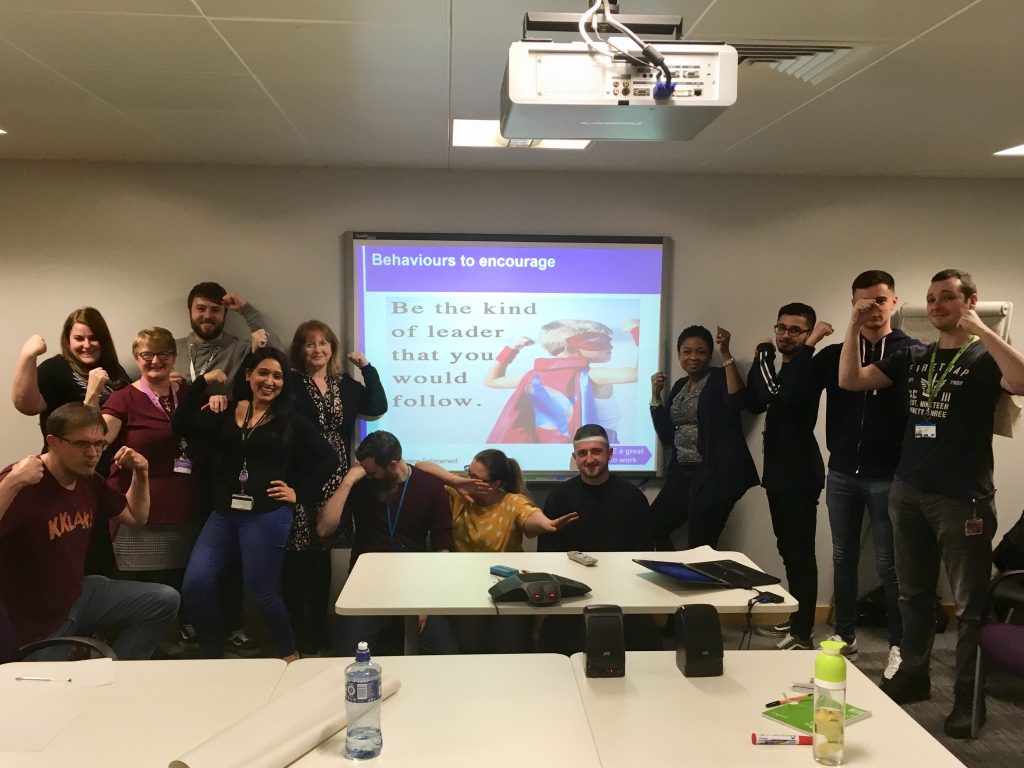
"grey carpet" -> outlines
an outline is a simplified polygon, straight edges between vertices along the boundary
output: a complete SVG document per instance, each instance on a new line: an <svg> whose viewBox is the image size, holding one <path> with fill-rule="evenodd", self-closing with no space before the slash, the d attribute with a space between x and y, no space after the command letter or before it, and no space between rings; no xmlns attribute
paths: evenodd
<svg viewBox="0 0 1024 768"><path fill-rule="evenodd" d="M935 650L933 654L931 668L932 698L927 701L904 705L906 712L969 768L1024 768L1024 679L992 671L988 673L987 722L981 729L977 740L961 740L948 738L943 731L943 722L953 706L953 650ZM887 651L862 652L854 664L871 679L878 682L887 660Z"/></svg>

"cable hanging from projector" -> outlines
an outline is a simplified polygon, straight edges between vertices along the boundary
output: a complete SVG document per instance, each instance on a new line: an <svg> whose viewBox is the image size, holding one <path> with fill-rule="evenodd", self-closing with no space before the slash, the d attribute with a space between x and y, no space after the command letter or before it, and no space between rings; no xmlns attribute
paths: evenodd
<svg viewBox="0 0 1024 768"><path fill-rule="evenodd" d="M595 53L615 59L614 54L599 47L589 35L586 30L588 22L600 42L607 44L627 60L639 67L651 66L662 71L665 79L655 86L655 98L669 97L675 89L670 68L666 63L664 57L653 44L645 42L627 26L614 18L613 14L618 12L617 0L597 0L581 15L578 26L580 34L590 50ZM641 59L629 53L610 40L602 39L599 33L597 15L602 10L602 22L624 34L641 48Z"/></svg>

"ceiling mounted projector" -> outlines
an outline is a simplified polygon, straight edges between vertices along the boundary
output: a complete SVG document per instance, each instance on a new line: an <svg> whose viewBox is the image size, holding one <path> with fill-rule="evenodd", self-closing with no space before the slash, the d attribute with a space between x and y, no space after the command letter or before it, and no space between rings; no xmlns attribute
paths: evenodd
<svg viewBox="0 0 1024 768"><path fill-rule="evenodd" d="M578 139L636 141L665 141L690 140L736 101L738 61L736 49L729 45L658 41L657 48L664 57L664 66L660 69L641 60L641 47L631 39L611 37L601 42L558 42L526 40L512 43L502 85L501 98L501 134L507 139ZM666 92L663 73L666 66L670 72L673 90ZM594 49L608 51L600 56Z"/></svg>

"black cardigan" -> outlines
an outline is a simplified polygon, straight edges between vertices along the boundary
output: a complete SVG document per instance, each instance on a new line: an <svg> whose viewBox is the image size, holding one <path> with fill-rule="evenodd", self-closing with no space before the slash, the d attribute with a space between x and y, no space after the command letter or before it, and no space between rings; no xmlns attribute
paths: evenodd
<svg viewBox="0 0 1024 768"><path fill-rule="evenodd" d="M234 404L221 414L200 409L206 397L206 379L199 376L173 416L173 427L176 434L201 443L205 451L211 489L211 509L222 511L230 510L231 496L240 490L239 472L245 457L249 476L244 491L254 499L253 513L267 512L283 504L268 497L266 491L271 480L283 480L296 491L297 502L313 508L322 501L320 497L322 486L339 465L338 457L331 445L321 436L319 428L299 413L280 414L251 432L248 440L243 443L240 429L235 422Z"/></svg>
<svg viewBox="0 0 1024 768"><path fill-rule="evenodd" d="M346 453L351 456L356 421L359 416L374 418L383 415L388 410L388 402L378 373L372 365L368 364L360 369L365 384L362 384L348 374L342 374L339 384L341 404L343 413L341 429L341 435ZM319 412L301 380L299 374L295 374L296 407L298 412L315 424L319 424Z"/></svg>
<svg viewBox="0 0 1024 768"><path fill-rule="evenodd" d="M708 370L708 380L699 396L697 412L698 428L698 450L703 460L691 486L691 498L700 503L707 504L735 501L759 482L756 468L749 451L740 418L740 412L748 407L746 390L729 395L724 368L713 367ZM665 468L670 469L677 462L674 445L675 427L672 423L669 411L671 403L688 381L688 376L675 381L666 402L651 408L651 416L658 436L668 455Z"/></svg>

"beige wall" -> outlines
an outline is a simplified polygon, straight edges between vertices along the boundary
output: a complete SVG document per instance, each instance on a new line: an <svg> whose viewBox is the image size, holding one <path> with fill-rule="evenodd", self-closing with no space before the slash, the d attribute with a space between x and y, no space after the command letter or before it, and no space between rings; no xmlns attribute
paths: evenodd
<svg viewBox="0 0 1024 768"><path fill-rule="evenodd" d="M0 342L0 380L9 381L19 346L30 333L41 332L56 350L59 327L71 308L92 303L104 312L125 362L134 332L146 324L164 324L176 333L186 331L185 293L194 282L212 278L254 302L284 337L312 314L335 324L341 320L339 235L349 229L406 231L668 235L675 241L675 269L671 307L672 330L693 322L730 328L735 353L745 372L755 343L768 334L780 303L806 300L841 330L846 323L850 278L865 268L886 268L896 276L900 297L920 302L932 273L950 265L965 268L976 276L983 298L1024 302L1024 272L1020 266L1024 182L1006 181L781 178L415 172L81 164L0 163L0 297L6 322ZM722 546L743 550L769 570L781 572L762 490L754 489L737 505ZM996 476L1003 531L1024 506L1024 441L996 438ZM0 408L4 463L38 448L35 422L8 407ZM818 534L822 602L831 594L829 528L822 504ZM760 462L760 420L749 419L751 450Z"/></svg>

